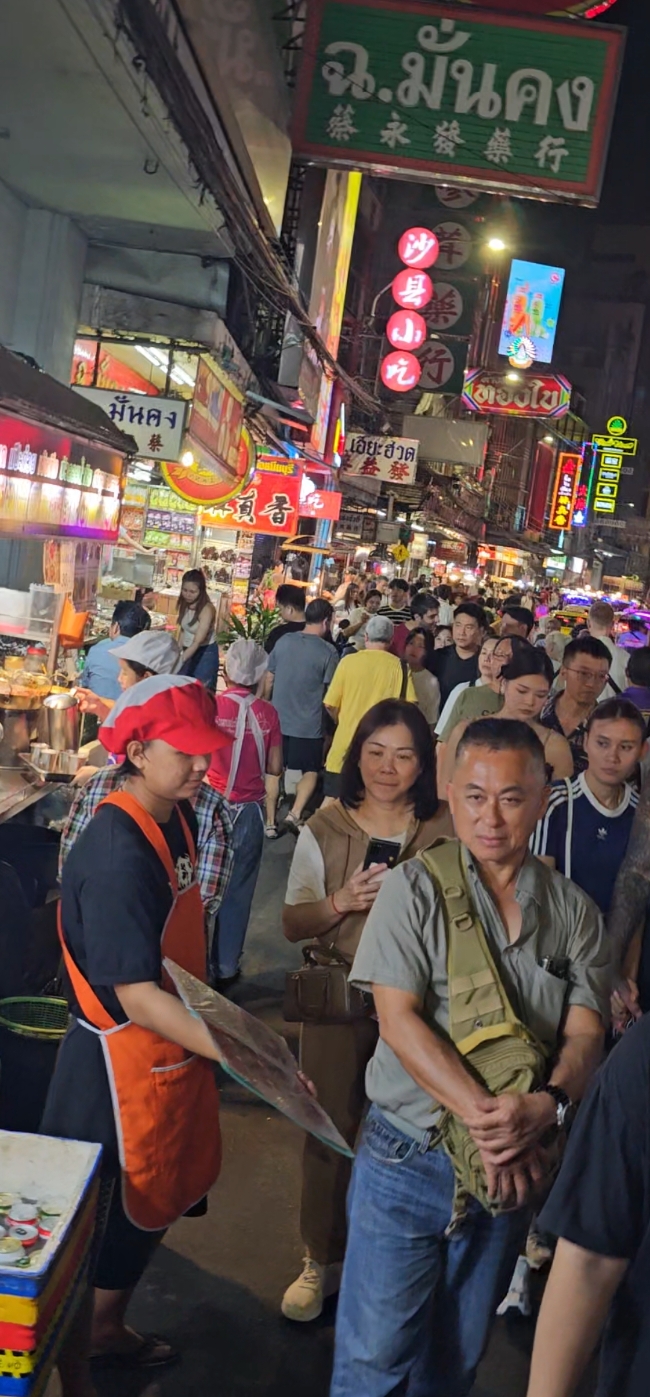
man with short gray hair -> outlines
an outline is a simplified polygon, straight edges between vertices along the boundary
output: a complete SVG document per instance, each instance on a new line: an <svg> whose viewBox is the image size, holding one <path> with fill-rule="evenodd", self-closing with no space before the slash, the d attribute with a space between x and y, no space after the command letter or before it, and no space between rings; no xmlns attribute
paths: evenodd
<svg viewBox="0 0 650 1397"><path fill-rule="evenodd" d="M394 633L394 624L388 617L378 614L368 620L365 633L365 649L341 659L324 699L325 706L337 725L336 731L327 757L324 781L324 795L333 799L338 796L339 777L347 751L359 722L368 710L383 699L400 698L417 703L415 690L406 662L389 653Z"/></svg>

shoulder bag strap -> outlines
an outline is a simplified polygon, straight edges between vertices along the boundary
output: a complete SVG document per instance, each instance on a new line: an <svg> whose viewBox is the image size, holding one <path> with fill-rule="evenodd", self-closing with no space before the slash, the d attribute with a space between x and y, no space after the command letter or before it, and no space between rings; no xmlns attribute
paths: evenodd
<svg viewBox="0 0 650 1397"><path fill-rule="evenodd" d="M400 662L402 670L402 683L399 697L403 701L406 697L409 676L409 672L407 664L405 660L401 658Z"/></svg>

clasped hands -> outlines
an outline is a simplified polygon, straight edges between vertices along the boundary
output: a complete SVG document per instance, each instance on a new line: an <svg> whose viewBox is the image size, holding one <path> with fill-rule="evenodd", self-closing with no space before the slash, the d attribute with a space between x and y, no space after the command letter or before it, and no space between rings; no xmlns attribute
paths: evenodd
<svg viewBox="0 0 650 1397"><path fill-rule="evenodd" d="M547 1181L551 1162L549 1152L540 1144L540 1140L556 1122L556 1108L553 1099L544 1093L526 1094L508 1092L497 1096L485 1096L478 1100L464 1116L464 1122L479 1150L486 1174L490 1199L505 1209L521 1208L539 1191Z"/></svg>

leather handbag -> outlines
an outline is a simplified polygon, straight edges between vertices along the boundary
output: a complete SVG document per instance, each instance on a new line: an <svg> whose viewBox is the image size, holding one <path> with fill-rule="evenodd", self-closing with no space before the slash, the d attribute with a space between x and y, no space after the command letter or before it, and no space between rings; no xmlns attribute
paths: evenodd
<svg viewBox="0 0 650 1397"><path fill-rule="evenodd" d="M304 965L298 971L287 972L283 1005L283 1017L286 1022L325 1024L345 1024L369 1017L374 1013L374 1002L371 994L351 985L348 978L350 967L336 951L307 946L303 948Z"/></svg>

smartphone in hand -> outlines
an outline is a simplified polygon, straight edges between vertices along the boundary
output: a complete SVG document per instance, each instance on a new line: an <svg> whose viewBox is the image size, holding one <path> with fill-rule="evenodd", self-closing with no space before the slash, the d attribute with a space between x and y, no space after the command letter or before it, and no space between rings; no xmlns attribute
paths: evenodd
<svg viewBox="0 0 650 1397"><path fill-rule="evenodd" d="M370 838L363 865L363 870L367 871L372 865L380 864L385 865L390 869L395 865L401 849L401 845L398 841Z"/></svg>

